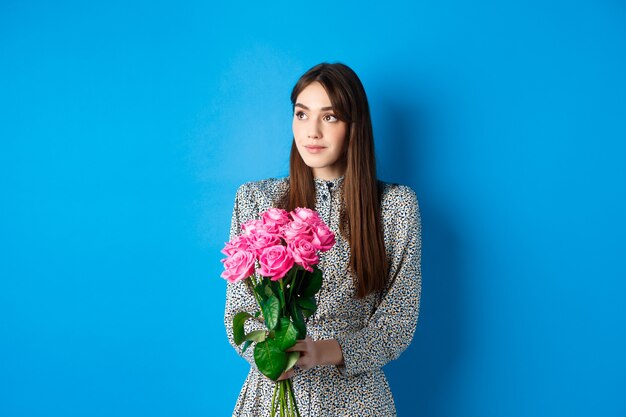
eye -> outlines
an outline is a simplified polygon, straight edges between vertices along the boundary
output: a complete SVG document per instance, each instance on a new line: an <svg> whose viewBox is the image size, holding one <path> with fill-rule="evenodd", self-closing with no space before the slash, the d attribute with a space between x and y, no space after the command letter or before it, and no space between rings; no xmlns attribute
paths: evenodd
<svg viewBox="0 0 626 417"><path fill-rule="evenodd" d="M328 122L335 122L339 120L334 115L330 114L326 114L324 117L324 120Z"/></svg>
<svg viewBox="0 0 626 417"><path fill-rule="evenodd" d="M297 119L301 119L301 120L305 118L306 118L306 114L305 113L301 111L297 111L295 114L295 115Z"/></svg>

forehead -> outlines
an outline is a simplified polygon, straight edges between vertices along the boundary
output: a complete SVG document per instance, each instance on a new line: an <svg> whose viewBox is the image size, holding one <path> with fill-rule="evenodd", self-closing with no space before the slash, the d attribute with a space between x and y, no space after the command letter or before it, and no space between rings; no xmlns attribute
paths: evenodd
<svg viewBox="0 0 626 417"><path fill-rule="evenodd" d="M331 101L328 95L323 87L319 82L315 81L310 84L301 91L297 97L297 102L313 108L318 107L324 107L331 106Z"/></svg>

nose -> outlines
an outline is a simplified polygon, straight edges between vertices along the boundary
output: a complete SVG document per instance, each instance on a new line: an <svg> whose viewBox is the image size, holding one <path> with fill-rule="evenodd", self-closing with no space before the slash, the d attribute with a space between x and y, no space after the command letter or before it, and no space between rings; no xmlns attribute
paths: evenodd
<svg viewBox="0 0 626 417"><path fill-rule="evenodd" d="M312 123L309 128L308 137L309 139L313 138L317 139L321 137L321 132L317 123Z"/></svg>
<svg viewBox="0 0 626 417"><path fill-rule="evenodd" d="M311 139L319 139L320 137L320 135L318 131L312 131L308 134L308 138Z"/></svg>

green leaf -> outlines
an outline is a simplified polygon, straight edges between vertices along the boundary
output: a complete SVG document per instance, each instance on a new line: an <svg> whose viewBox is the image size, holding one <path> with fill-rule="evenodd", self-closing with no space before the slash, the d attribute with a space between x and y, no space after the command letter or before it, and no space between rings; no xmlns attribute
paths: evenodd
<svg viewBox="0 0 626 417"><path fill-rule="evenodd" d="M274 292L272 289L271 285L268 283L264 285L263 289L265 296L266 299L276 294Z"/></svg>
<svg viewBox="0 0 626 417"><path fill-rule="evenodd" d="M266 300L268 297L268 296L265 291L265 286L261 283L258 284L258 285L254 287L255 293L259 295L260 296L262 300Z"/></svg>
<svg viewBox="0 0 626 417"><path fill-rule="evenodd" d="M316 268L312 273L308 273L305 275L309 278L303 283L304 285L300 292L301 297L310 297L315 295L321 288L323 279L322 275L322 271Z"/></svg>
<svg viewBox="0 0 626 417"><path fill-rule="evenodd" d="M252 341L251 340L247 340L243 345L242 350L242 355L252 343Z"/></svg>
<svg viewBox="0 0 626 417"><path fill-rule="evenodd" d="M284 370L287 362L287 354L281 350L275 339L268 339L255 345L254 356L255 362L259 371L269 378L275 381L277 380Z"/></svg>
<svg viewBox="0 0 626 417"><path fill-rule="evenodd" d="M287 371L291 369L295 364L296 363L300 356L300 352L287 352L287 362L285 371Z"/></svg>
<svg viewBox="0 0 626 417"><path fill-rule="evenodd" d="M295 345L297 339L298 331L296 328L288 318L280 318L280 325L275 334L279 347L283 350L289 349L291 347Z"/></svg>
<svg viewBox="0 0 626 417"><path fill-rule="evenodd" d="M316 302L314 297L302 297L297 299L297 303L299 307L303 310L308 310L314 312L316 309Z"/></svg>
<svg viewBox="0 0 626 417"><path fill-rule="evenodd" d="M305 339L307 333L306 326L302 312L298 306L295 303L291 305L291 315L293 320L293 324L295 328L296 328L298 332L297 339Z"/></svg>
<svg viewBox="0 0 626 417"><path fill-rule="evenodd" d="M280 303L278 299L274 296L270 296L266 301L262 303L261 307L263 312L263 316L268 329L272 330L276 328L280 311Z"/></svg>
<svg viewBox="0 0 626 417"><path fill-rule="evenodd" d="M265 340L266 338L267 332L264 330L257 330L251 332L245 336L245 340L248 341L261 342Z"/></svg>
<svg viewBox="0 0 626 417"><path fill-rule="evenodd" d="M233 339L236 345L241 344L244 340L244 326L245 322L248 318L252 317L249 313L245 312L237 313L233 319Z"/></svg>

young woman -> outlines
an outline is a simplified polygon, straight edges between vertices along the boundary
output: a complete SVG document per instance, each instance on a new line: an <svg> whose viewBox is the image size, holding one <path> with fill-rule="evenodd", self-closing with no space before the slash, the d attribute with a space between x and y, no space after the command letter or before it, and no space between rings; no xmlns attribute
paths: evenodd
<svg viewBox="0 0 626 417"><path fill-rule="evenodd" d="M336 235L336 245L328 252L320 253L319 267L324 273L323 285L317 296L318 310L307 321L308 336L289 350L301 351L301 356L293 370L282 375L280 379L291 378L299 410L303 417L340 416L396 416L393 398L382 368L388 362L399 357L412 340L418 317L421 288L421 222L416 194L410 187L379 181L376 176L373 134L367 98L358 76L347 65L322 63L310 69L298 80L291 94L293 109L293 136L289 176L245 183L237 189L229 239L241 234L241 225L274 206L290 211L300 206L316 210ZM227 285L225 324L231 345L250 363L251 369L240 393L233 416L269 416L274 383L256 369L251 348L242 355L241 348L233 343L232 318L240 311L256 311L256 304L252 294L243 282ZM264 328L249 319L245 332Z"/></svg>

